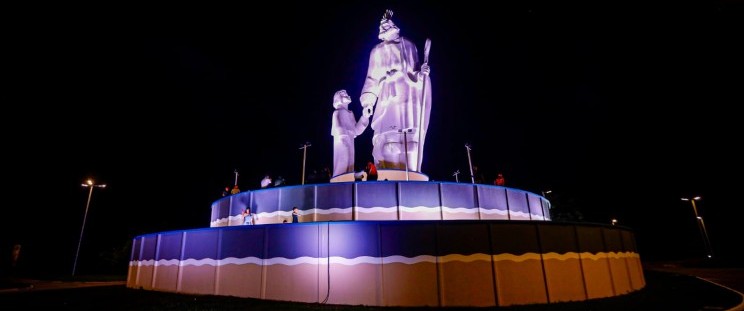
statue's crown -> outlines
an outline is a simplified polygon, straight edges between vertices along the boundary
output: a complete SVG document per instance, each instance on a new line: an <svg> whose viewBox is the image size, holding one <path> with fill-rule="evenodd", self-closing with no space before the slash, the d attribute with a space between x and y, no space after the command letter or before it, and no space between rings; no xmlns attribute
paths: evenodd
<svg viewBox="0 0 744 311"><path fill-rule="evenodd" d="M382 20L383 21L385 21L391 19L394 13L392 10L388 9L387 9L383 15Z"/></svg>

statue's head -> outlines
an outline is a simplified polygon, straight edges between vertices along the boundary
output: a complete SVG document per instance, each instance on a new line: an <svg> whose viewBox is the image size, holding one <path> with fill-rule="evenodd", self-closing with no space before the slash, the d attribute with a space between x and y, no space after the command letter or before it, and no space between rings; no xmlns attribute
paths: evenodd
<svg viewBox="0 0 744 311"><path fill-rule="evenodd" d="M400 35L400 29L396 26L392 20L393 12L392 10L386 10L380 22L378 39L385 41L390 41L398 39Z"/></svg>
<svg viewBox="0 0 744 311"><path fill-rule="evenodd" d="M351 97L347 94L346 90L339 90L334 94L333 101L333 106L336 110L342 107L347 108L349 103L351 103Z"/></svg>

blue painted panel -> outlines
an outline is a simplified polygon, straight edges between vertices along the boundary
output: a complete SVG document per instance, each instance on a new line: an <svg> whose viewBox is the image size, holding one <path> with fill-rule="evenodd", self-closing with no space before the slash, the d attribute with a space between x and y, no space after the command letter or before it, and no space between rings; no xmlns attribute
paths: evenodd
<svg viewBox="0 0 744 311"><path fill-rule="evenodd" d="M442 199L442 205L451 208L476 208L474 197L474 187L472 184L446 183L441 183Z"/></svg>
<svg viewBox="0 0 744 311"><path fill-rule="evenodd" d="M481 208L490 210L493 209L498 210L507 211L507 204L505 190L507 188L493 186L477 185L478 193L478 200Z"/></svg>
<svg viewBox="0 0 744 311"><path fill-rule="evenodd" d="M219 259L229 258L227 257L242 258L249 257L264 258L265 230L266 226L237 226L228 228L221 228L222 234L222 243L219 252Z"/></svg>
<svg viewBox="0 0 744 311"><path fill-rule="evenodd" d="M144 245L142 245L142 253L141 251L142 256L140 260L155 260L157 248L157 235L150 235L146 236L143 236L144 241Z"/></svg>
<svg viewBox="0 0 744 311"><path fill-rule="evenodd" d="M521 212L527 214L529 213L529 211L525 194L523 191L516 190L507 188L507 194L509 206L509 210L512 212ZM524 216L527 217L529 216Z"/></svg>
<svg viewBox="0 0 744 311"><path fill-rule="evenodd" d="M489 228L488 224L480 222L459 221L457 222L441 222L437 227L437 239L438 255L460 254L467 255L478 253L486 254L490 254Z"/></svg>
<svg viewBox="0 0 744 311"><path fill-rule="evenodd" d="M321 209L344 208L350 208L353 204L352 200L353 194L353 183L338 183L336 184L332 184L316 185L317 191L317 208Z"/></svg>
<svg viewBox="0 0 744 311"><path fill-rule="evenodd" d="M217 251L219 234L219 230L197 230L195 231L187 231L185 237L185 247L181 260L192 258L194 259L217 258Z"/></svg>
<svg viewBox="0 0 744 311"><path fill-rule="evenodd" d="M279 210L282 211L291 212L293 207L296 206L301 210L306 210L314 208L315 196L315 186L306 186L304 187L283 187L278 189L281 193L281 197L279 205Z"/></svg>
<svg viewBox="0 0 744 311"><path fill-rule="evenodd" d="M392 182L363 182L361 183L356 183L357 189L357 206L369 208L374 207L397 207L397 192L396 183Z"/></svg>
<svg viewBox="0 0 744 311"><path fill-rule="evenodd" d="M398 255L409 257L413 257L421 255L435 255L435 241L436 237L435 222L423 221L397 221L395 222L385 222L380 224L380 228L381 252L383 257Z"/></svg>
<svg viewBox="0 0 744 311"><path fill-rule="evenodd" d="M319 234L320 236L319 226L325 227L325 223L301 223L297 224L282 224L267 226L268 241L267 254L268 258L282 257L291 259L305 256L314 257L319 257Z"/></svg>
<svg viewBox="0 0 744 311"><path fill-rule="evenodd" d="M408 207L424 206L425 207L436 207L440 206L439 193L439 183L421 182L399 182L400 192L400 205Z"/></svg>
<svg viewBox="0 0 744 311"><path fill-rule="evenodd" d="M157 260L163 259L167 260L176 259L180 259L181 252L182 232L168 232L159 234L160 238L158 249Z"/></svg>
<svg viewBox="0 0 744 311"><path fill-rule="evenodd" d="M280 191L276 191L279 189L264 189L266 190L253 191L253 199L251 203L251 209L253 213L269 213L273 212L278 211L278 204Z"/></svg>
<svg viewBox="0 0 744 311"><path fill-rule="evenodd" d="M522 255L526 253L541 253L538 241L537 226L534 222L515 222L511 223L501 223L491 224L492 250L494 254L498 254L507 253L515 255Z"/></svg>
<svg viewBox="0 0 744 311"><path fill-rule="evenodd" d="M241 192L241 193L231 196L229 211L229 215L233 216L242 214L246 207L251 206L250 203L252 192Z"/></svg>
<svg viewBox="0 0 744 311"><path fill-rule="evenodd" d="M543 216L543 211L541 203L541 197L533 194L528 194L528 196L529 208L532 214L535 215Z"/></svg>
<svg viewBox="0 0 744 311"><path fill-rule="evenodd" d="M379 228L377 222L345 222L343 223L333 223L330 227L330 256L338 256L346 258L354 258L362 256L380 257L379 244Z"/></svg>

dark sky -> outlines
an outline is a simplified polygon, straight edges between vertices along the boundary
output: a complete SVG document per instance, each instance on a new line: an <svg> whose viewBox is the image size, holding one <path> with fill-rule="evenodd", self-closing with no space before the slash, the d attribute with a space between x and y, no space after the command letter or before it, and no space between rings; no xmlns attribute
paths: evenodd
<svg viewBox="0 0 744 311"><path fill-rule="evenodd" d="M422 170L434 180L454 181L453 171L468 172L465 142L473 145L472 157L489 184L498 172L504 173L508 186L535 192L552 189L556 204L577 209L586 221L608 223L612 217L636 230L642 253L652 258L696 255L702 248L690 205L679 200L680 196L704 196L699 204L717 251L727 254L741 208L737 181L740 169L740 118L733 111L742 101L741 5L729 1L665 6L644 4L608 3L534 5L529 3L406 2L353 1L300 5L278 1L256 7L52 7L11 10L3 45L4 91L2 95L6 185L1 254L10 253L10 244L21 243L29 263L55 252L62 270L69 269L77 245L87 193L79 184L90 176L110 186L94 192L81 257L91 266L98 251L122 246L138 234L209 226L210 205L240 170L239 185L242 190L256 189L263 174L282 175L289 184L299 184L302 165L301 143L309 141L307 172L332 165L331 117L333 92L345 88L353 97L352 109L360 116L359 97L371 48L377 43L377 26L385 8L393 9L402 34L422 49L426 37L432 40L431 54L433 106ZM356 140L357 164L371 159L371 133L369 129Z"/></svg>

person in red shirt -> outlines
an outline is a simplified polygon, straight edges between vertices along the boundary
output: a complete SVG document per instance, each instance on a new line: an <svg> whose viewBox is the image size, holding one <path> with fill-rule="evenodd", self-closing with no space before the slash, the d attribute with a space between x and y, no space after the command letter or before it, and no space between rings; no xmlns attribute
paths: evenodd
<svg viewBox="0 0 744 311"><path fill-rule="evenodd" d="M494 179L494 184L498 186L504 186L505 184L505 180L502 174L500 173L498 173L498 174L495 180Z"/></svg>
<svg viewBox="0 0 744 311"><path fill-rule="evenodd" d="M378 179L378 174L376 168L376 167L371 161L367 163L367 165L364 170L367 175L367 181L377 181Z"/></svg>

